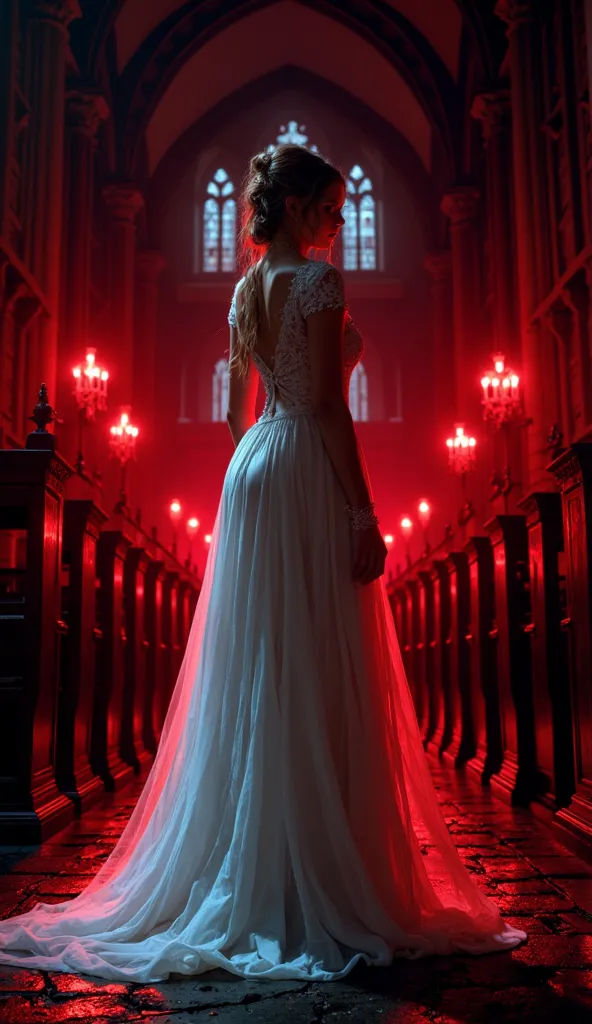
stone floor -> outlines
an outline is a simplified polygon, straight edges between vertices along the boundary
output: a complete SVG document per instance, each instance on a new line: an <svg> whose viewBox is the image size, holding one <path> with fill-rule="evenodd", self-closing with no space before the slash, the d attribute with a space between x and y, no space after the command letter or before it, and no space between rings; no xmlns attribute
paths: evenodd
<svg viewBox="0 0 592 1024"><path fill-rule="evenodd" d="M0 1024L45 1024L49 1022L142 1022L146 1024L188 1024L215 1016L221 1024L241 1022L285 1024L371 1024L489 1024L530 1021L542 1024L564 1020L569 1024L592 1021L592 867L573 856L525 811L515 811L480 789L471 775L459 778L453 771L435 765L434 775L445 815L461 855L477 881L496 900L507 919L529 932L528 943L511 952L476 958L459 956L410 962L398 961L389 969L357 969L343 983L245 982L218 970L196 978L151 985L114 984L76 976L0 968ZM139 784L105 801L38 849L0 848L0 914L5 917L39 902L60 902L79 892L113 846L133 806Z"/></svg>

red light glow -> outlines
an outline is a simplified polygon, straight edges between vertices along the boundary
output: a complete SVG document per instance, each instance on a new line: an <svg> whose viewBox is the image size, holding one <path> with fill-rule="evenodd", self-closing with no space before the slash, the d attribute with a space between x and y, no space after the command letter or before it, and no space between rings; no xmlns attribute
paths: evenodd
<svg viewBox="0 0 592 1024"><path fill-rule="evenodd" d="M88 418L93 419L95 411L102 411L106 408L108 372L96 364L95 348L88 348L86 355L86 360L84 364L75 366L72 371L75 382L74 394L79 408L84 409Z"/></svg>

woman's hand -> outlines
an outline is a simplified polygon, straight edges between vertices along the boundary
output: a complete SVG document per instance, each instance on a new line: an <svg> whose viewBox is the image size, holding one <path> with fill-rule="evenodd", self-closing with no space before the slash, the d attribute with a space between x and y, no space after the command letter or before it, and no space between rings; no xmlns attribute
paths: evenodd
<svg viewBox="0 0 592 1024"><path fill-rule="evenodd" d="M353 580L365 585L370 583L382 576L384 572L386 558L388 551L377 525L367 529L359 530L352 530L353 552Z"/></svg>

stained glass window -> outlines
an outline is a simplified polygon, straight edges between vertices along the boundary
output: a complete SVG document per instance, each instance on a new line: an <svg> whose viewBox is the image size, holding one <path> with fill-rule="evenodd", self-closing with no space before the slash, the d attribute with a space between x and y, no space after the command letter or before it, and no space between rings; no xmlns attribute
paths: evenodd
<svg viewBox="0 0 592 1024"><path fill-rule="evenodd" d="M292 144L304 146L313 152L318 152L318 146L309 143L305 125L300 124L295 120L291 120L281 125L275 143L271 144L267 147L267 152L273 152L279 145L288 144Z"/></svg>
<svg viewBox="0 0 592 1024"><path fill-rule="evenodd" d="M362 363L358 363L353 372L350 380L349 395L349 405L353 421L368 421L369 417L368 410L368 380L367 375Z"/></svg>
<svg viewBox="0 0 592 1024"><path fill-rule="evenodd" d="M212 381L212 422L225 422L228 408L229 376L229 366L228 361L224 359L220 359L215 366Z"/></svg>
<svg viewBox="0 0 592 1024"><path fill-rule="evenodd" d="M347 198L343 208L345 223L343 229L343 265L345 270L376 270L376 210L372 182L359 165L355 165L349 173L346 183Z"/></svg>
<svg viewBox="0 0 592 1024"><path fill-rule="evenodd" d="M202 266L203 272L234 272L236 263L236 231L237 211L236 202L233 197L234 187L226 171L220 168L215 173L207 188L207 197L203 205L203 245Z"/></svg>

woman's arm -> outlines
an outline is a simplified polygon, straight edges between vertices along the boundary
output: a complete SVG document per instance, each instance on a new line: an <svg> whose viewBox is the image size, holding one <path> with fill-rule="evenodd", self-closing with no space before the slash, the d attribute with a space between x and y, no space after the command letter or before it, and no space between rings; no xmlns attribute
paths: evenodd
<svg viewBox="0 0 592 1024"><path fill-rule="evenodd" d="M258 386L258 378L252 360L250 359L247 377L240 375L236 367L231 367L229 374L229 399L227 417L227 421L236 447L246 432L255 422L255 408ZM231 360L237 341L237 328L230 326L230 346Z"/></svg>
<svg viewBox="0 0 592 1024"><path fill-rule="evenodd" d="M306 319L312 382L313 408L325 446L346 496L348 504L357 508L362 508L370 504L372 500L368 483L364 471L352 418L343 390L342 352L345 310L327 308L312 314Z"/></svg>

